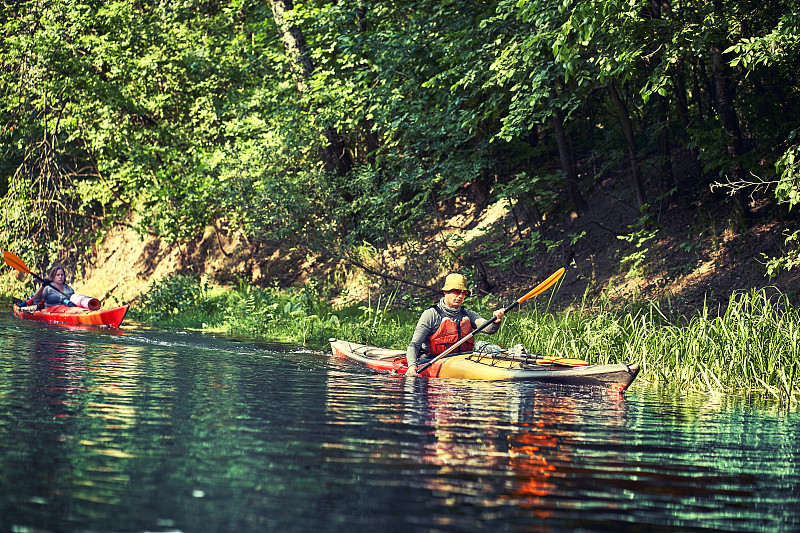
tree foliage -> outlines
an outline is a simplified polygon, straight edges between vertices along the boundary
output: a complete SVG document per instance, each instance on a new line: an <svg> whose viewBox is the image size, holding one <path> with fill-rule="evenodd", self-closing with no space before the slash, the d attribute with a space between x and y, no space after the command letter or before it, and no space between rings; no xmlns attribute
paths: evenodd
<svg viewBox="0 0 800 533"><path fill-rule="evenodd" d="M242 0L137 1L133 0L23 0L0 5L2 101L0 105L0 187L4 246L34 257L77 254L107 226L123 222L175 242L193 237L206 225L222 220L258 241L282 240L330 253L366 242L377 245L414 238L420 225L432 221L439 204L468 190L480 207L493 198L506 197L533 231L546 211L590 209L583 196L593 180L613 175L628 192L627 202L641 206L675 188L688 196L720 179L736 182L752 174L774 184L770 194L792 207L800 194L796 172L800 19L792 0L703 0L696 2L657 0L501 0L494 2L432 0L265 2ZM673 175L678 154L692 158L700 171ZM588 160L595 174L577 171ZM797 250L796 240L787 242L787 255ZM304 54L295 55L288 36Z"/></svg>

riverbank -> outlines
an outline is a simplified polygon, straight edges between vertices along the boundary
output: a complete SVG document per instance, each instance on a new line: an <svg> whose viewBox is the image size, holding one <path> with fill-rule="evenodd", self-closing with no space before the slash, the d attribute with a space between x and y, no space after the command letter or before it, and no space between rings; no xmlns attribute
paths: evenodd
<svg viewBox="0 0 800 533"><path fill-rule="evenodd" d="M624 309L633 302L656 300L667 302L676 316L689 316L705 308L713 310L725 305L733 292L759 290L785 295L796 305L800 305L800 269L775 270L770 277L767 262L784 251L784 232L793 225L773 204L753 202L751 217L746 221L732 217L724 195L706 190L702 194L682 197L680 192L653 205L647 218L624 202L624 188L607 180L594 183L585 193L593 208L582 215L547 213L535 227L520 226L514 208L504 199L479 208L466 187L455 200L441 203L437 216L410 241L381 246L365 244L342 255L307 249L300 242L252 240L222 219L192 238L173 244L151 235L139 236L127 225L117 225L76 265L67 265L71 285L79 292L103 299L108 305L141 304L140 295L171 274L200 276L211 284L226 287L278 287L317 291L324 286L324 297L334 306L362 305L393 292L405 307L435 299L445 274L456 270L468 275L477 296L512 301L563 265L568 269L551 305L560 309L604 305L609 302ZM0 294L15 296L31 290L30 277L8 269L0 277ZM29 264L33 270L42 273L50 266Z"/></svg>
<svg viewBox="0 0 800 533"><path fill-rule="evenodd" d="M733 293L726 305L713 308L706 305L690 316L676 314L669 301L631 300L624 308L609 300L565 311L551 308L555 293L545 293L508 316L501 329L490 341L508 347L521 342L530 352L584 359L591 363L633 362L643 366L638 381L663 384L714 394L729 394L770 399L784 404L800 401L800 355L797 348L800 337L800 313L788 298L761 290ZM327 339L334 337L371 345L401 349L406 347L424 305L398 306L395 294L360 305L338 307L330 305L324 295L307 287L295 290L253 288L249 285L228 291L202 283L198 277L172 276L143 296L142 305L132 310L133 318L168 328L200 329L261 340L297 343L328 352ZM489 297L471 299L467 305L485 316L502 304Z"/></svg>
<svg viewBox="0 0 800 533"><path fill-rule="evenodd" d="M753 204L750 220L733 219L724 199L708 191L690 198L676 195L653 206L647 219L621 199L622 190L607 180L593 183L587 191L593 209L579 216L546 214L535 228L520 228L509 204L501 201L479 208L466 188L456 200L441 203L436 222L420 230L415 241L380 248L365 244L345 257L307 250L297 243L252 241L222 220L187 242L171 244L152 236L139 237L127 225L112 228L101 243L77 265L68 265L71 285L79 292L103 299L106 307L131 302L131 317L167 327L207 329L248 337L301 343L326 351L329 336L385 347L404 348L421 311L438 298L438 290L446 271L467 273L475 292L468 305L485 314L516 299L561 266L568 270L556 290L549 291L509 319L497 339L503 346L523 342L530 351L554 352L598 362L633 358L643 366L642 380L677 384L709 391L760 394L779 399L797 396L797 308L800 304L800 270L778 271L768 278L766 261L782 252L783 232L792 222L781 218L778 209L765 203ZM18 297L32 291L30 277L9 269L0 279L0 293ZM752 313L745 324L759 323L760 353L753 352L752 333L735 321ZM743 338L708 337L710 328L739 331ZM745 297L759 300L755 305L740 303ZM34 271L44 272L46 267L31 266ZM542 338L530 332L550 332Z"/></svg>

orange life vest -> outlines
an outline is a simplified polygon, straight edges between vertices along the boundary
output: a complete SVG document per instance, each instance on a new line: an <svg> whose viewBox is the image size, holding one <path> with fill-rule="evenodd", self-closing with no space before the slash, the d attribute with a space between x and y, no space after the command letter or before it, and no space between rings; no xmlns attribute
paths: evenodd
<svg viewBox="0 0 800 533"><path fill-rule="evenodd" d="M446 317L442 317L442 322L437 330L428 338L428 351L429 355L436 356L444 352L454 344L472 332L472 326L470 320L467 316L463 316L460 322L460 327L457 326L455 321ZM474 343L474 337L462 343L457 349L455 353L469 352L473 351Z"/></svg>

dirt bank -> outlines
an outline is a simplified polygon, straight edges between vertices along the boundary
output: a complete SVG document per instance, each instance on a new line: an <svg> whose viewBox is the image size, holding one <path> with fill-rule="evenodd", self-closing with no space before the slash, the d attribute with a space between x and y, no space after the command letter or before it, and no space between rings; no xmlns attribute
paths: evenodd
<svg viewBox="0 0 800 533"><path fill-rule="evenodd" d="M709 192L698 198L678 198L651 207L651 220L646 229L653 237L643 242L628 242L619 238L634 231L639 214L610 184L598 183L589 197L591 212L554 218L545 214L539 226L529 228L502 202L477 210L468 193L440 208L439 222L426 229L413 244L354 256L355 262L368 268L368 272L352 264L299 251L290 244L282 246L247 241L240 233L221 226L207 228L191 242L171 245L151 236L142 238L127 226L116 226L86 259L84 271L78 273L72 285L81 293L107 298L111 302L134 302L155 281L172 273L197 273L222 283L278 284L284 286L325 278L340 284L338 296L357 299L390 287L401 287L402 292L422 294L420 285L430 287L431 298L447 270L460 270L474 276L477 294L493 294L502 300L518 296L563 265L568 269L555 301L562 305L603 296L622 303L637 299L669 297L673 304L689 312L707 302L725 302L733 291L768 287L797 301L800 275L797 269L770 279L765 276L765 258L779 253L784 226L767 203L754 204L753 218L745 223L733 216L725 198ZM529 251L531 231L539 232L542 243ZM501 268L492 264L514 256ZM630 259L641 253L639 265ZM511 243L498 249L497 242ZM398 283L405 279L416 285Z"/></svg>

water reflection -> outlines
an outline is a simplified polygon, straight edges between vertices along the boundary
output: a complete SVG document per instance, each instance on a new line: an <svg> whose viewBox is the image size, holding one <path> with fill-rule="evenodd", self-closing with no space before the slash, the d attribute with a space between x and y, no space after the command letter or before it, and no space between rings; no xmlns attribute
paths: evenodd
<svg viewBox="0 0 800 533"><path fill-rule="evenodd" d="M407 380L397 377L363 378L369 396L353 391L353 377L331 375L328 382L329 404L334 414L364 425L365 419L376 413L385 438L372 440L366 425L363 438L328 444L330 448L343 452L360 450L359 459L369 464L360 472L384 479L387 471L395 473L391 482L405 493L404 508L411 509L415 519L439 527L472 530L500 521L513 530L563 530L566 524L578 524L585 530L626 530L638 524L657 524L680 530L791 530L798 520L796 511L788 521L781 515L764 517L764 471L790 481L767 504L784 513L799 501L796 493L789 489L797 480L797 419L782 417L775 441L795 440L793 446L776 443L751 444L746 442L766 429L741 427L735 404L716 411L724 402L702 398L690 399L680 393L674 403L668 393L664 404L658 403L664 392L653 391L654 396L620 395L603 391L567 390L545 386L440 380ZM402 418L390 410L394 402L402 402ZM676 418L682 406L689 413Z"/></svg>
<svg viewBox="0 0 800 533"><path fill-rule="evenodd" d="M621 442L627 404L621 395L607 391L565 391L556 387L526 384L510 384L498 389L497 384L481 382L459 385L428 380L408 380L407 385L409 403L406 409L410 421L430 428L432 443L421 449L420 461L439 467L434 475L426 479L425 487L436 493L445 494L442 503L446 505L480 505L485 509L496 508L502 516L531 523L556 517L556 509L574 509L576 505L571 498L563 499L568 478L579 478L587 473L575 459L580 452L577 444L585 432L571 429L587 425L587 415L602 416L606 421L607 440Z"/></svg>
<svg viewBox="0 0 800 533"><path fill-rule="evenodd" d="M36 326L0 319L0 531L497 531L611 531L649 529L673 531L798 531L798 441L800 426L796 413L733 400L636 386L624 396L609 392L528 384L415 379L372 373L318 352L189 333L138 331L109 334L103 331Z"/></svg>

